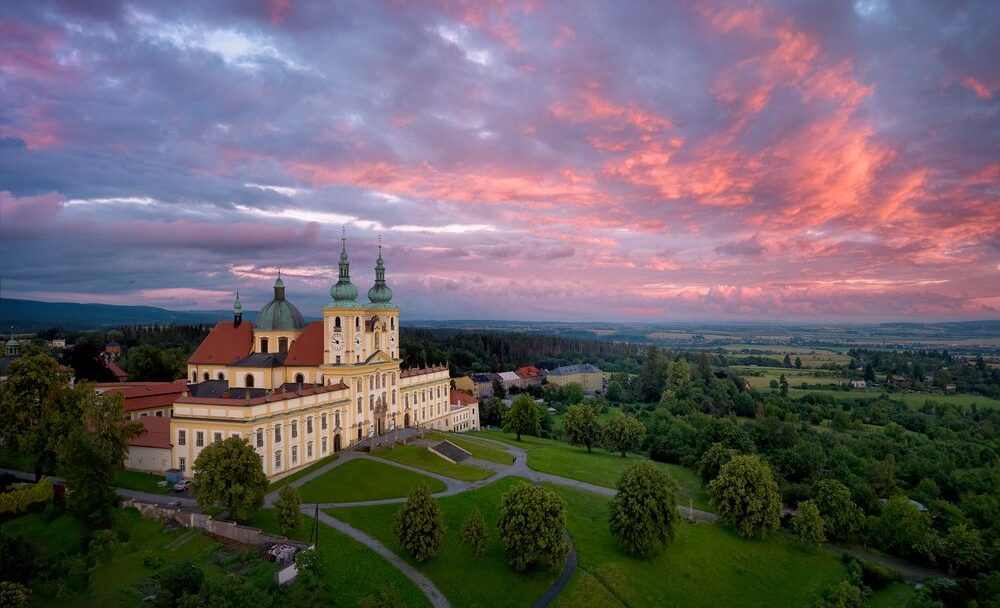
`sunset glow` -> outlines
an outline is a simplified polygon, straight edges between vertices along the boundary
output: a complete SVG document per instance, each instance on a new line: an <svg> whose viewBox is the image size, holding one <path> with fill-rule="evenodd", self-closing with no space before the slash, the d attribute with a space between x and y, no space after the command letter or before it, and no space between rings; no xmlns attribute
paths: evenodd
<svg viewBox="0 0 1000 608"><path fill-rule="evenodd" d="M593 320L793 319L853 321L1000 317L1000 14L995 3L577 2L357 2L274 0L246 3L10 2L0 7L0 254L3 297L153 305L184 309L227 308L237 288L251 310L266 302L278 267L301 310L318 310L337 274L341 225L347 225L354 282L367 291L381 231L388 280L410 318L578 319Z"/></svg>

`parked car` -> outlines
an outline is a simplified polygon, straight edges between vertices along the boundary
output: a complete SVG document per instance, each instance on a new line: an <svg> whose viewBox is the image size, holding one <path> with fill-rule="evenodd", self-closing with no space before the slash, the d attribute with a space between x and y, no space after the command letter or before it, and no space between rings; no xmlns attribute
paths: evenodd
<svg viewBox="0 0 1000 608"><path fill-rule="evenodd" d="M177 492L182 492L187 490L190 486L190 480L182 480L173 485L173 490Z"/></svg>

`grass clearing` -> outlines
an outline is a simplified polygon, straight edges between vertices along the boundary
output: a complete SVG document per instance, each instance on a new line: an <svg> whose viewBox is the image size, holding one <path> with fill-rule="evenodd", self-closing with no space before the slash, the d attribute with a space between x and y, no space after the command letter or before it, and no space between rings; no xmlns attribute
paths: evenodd
<svg viewBox="0 0 1000 608"><path fill-rule="evenodd" d="M469 465L452 463L445 460L422 446L397 446L390 450L375 452L373 456L389 460L455 479L466 481L478 481L490 477L492 472L482 468Z"/></svg>
<svg viewBox="0 0 1000 608"><path fill-rule="evenodd" d="M902 583L894 583L876 592L869 598L865 604L865 608L896 608L902 606L906 606L910 599L915 595L916 591L912 586Z"/></svg>
<svg viewBox="0 0 1000 608"><path fill-rule="evenodd" d="M502 449L488 445L483 442L468 439L456 433L446 433L439 431L429 431L426 437L432 440L442 441L447 440L471 453L474 458L500 464L513 464L514 460L513 455Z"/></svg>
<svg viewBox="0 0 1000 608"><path fill-rule="evenodd" d="M584 447L575 447L561 441L524 436L519 443L512 437L497 431L477 431L477 435L502 441L520 447L528 452L528 466L534 470L553 474L610 488L615 487L621 474L634 463L648 458L633 454L625 458L596 447L591 454ZM680 503L685 506L692 502L695 508L708 509L708 498L700 479L694 471L676 464L653 462L655 466L669 471L678 485Z"/></svg>
<svg viewBox="0 0 1000 608"><path fill-rule="evenodd" d="M383 587L391 588L405 607L427 607L429 603L421 591L406 577L380 556L358 542L326 525L320 524L317 549L324 557L325 574L323 578L327 589L327 596L339 606L357 606L360 600ZM281 534L276 509L261 509L251 520L251 525L270 533ZM314 520L304 516L299 527L288 536L297 540L308 541Z"/></svg>
<svg viewBox="0 0 1000 608"><path fill-rule="evenodd" d="M302 501L306 503L321 503L350 502L402 497L421 484L426 484L433 493L446 489L446 485L439 480L390 465L364 459L357 459L343 464L310 481L299 488Z"/></svg>
<svg viewBox="0 0 1000 608"><path fill-rule="evenodd" d="M298 471L271 483L268 489L269 492L278 490L292 482L338 459L338 454L332 454Z"/></svg>
<svg viewBox="0 0 1000 608"><path fill-rule="evenodd" d="M431 579L455 608L486 606L504 608L531 606L557 578L558 572L542 571L518 573L510 569L496 534L500 495L509 488L524 480L507 478L478 489L438 500L447 528L438 554L425 562L418 563L401 547L392 530L393 516L401 505L386 505L367 507L349 507L328 509L327 513L372 535ZM478 506L484 517L489 538L485 552L481 557L474 557L460 541L460 527L473 506Z"/></svg>
<svg viewBox="0 0 1000 608"><path fill-rule="evenodd" d="M111 482L113 486L150 493L159 494L167 494L171 492L173 484L165 483L161 486L159 482L166 482L165 477L142 472L122 470L118 473Z"/></svg>
<svg viewBox="0 0 1000 608"><path fill-rule="evenodd" d="M558 486L550 486L568 502L567 525L578 551L579 562L577 574L556 601L556 608L598 607L603 606L713 608L735 606L747 607L810 606L818 599L823 587L846 577L846 570L838 556L824 550L812 550L784 536L775 536L765 540L743 539L720 524L680 524L674 543L657 556L645 559L625 555L618 548L608 529L607 518L609 498Z"/></svg>
<svg viewBox="0 0 1000 608"><path fill-rule="evenodd" d="M807 394L813 394L830 396L836 399L875 399L884 395L893 400L902 400L912 408L922 408L927 401L934 401L938 403L956 405L962 407L970 407L974 404L980 409L1000 409L1000 400L978 395L966 394L949 394L909 392L888 394L878 391L855 390L801 389L790 388L789 393L791 397L800 397Z"/></svg>

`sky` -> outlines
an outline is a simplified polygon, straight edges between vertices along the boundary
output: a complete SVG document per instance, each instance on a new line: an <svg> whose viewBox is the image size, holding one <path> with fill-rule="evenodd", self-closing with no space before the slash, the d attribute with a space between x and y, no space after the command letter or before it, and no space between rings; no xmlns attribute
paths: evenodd
<svg viewBox="0 0 1000 608"><path fill-rule="evenodd" d="M0 291L3 297L161 306L174 309L227 309L237 288L249 310L267 303L279 267L290 298L306 316L318 316L336 279L342 227L346 230L352 277L362 296L373 283L377 236L382 234L387 279L405 318L639 321L731 320L856 321L1000 318L1000 2L986 1L615 2L234 0L150 2L33 1L0 3Z"/></svg>

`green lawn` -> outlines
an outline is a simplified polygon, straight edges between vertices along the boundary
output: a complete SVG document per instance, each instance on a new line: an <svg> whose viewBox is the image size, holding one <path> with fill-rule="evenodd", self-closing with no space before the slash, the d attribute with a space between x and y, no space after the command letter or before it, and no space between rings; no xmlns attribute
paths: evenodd
<svg viewBox="0 0 1000 608"><path fill-rule="evenodd" d="M431 452L424 446L397 446L390 450L376 452L372 455L455 479L466 481L476 481L488 478L492 475L491 471L470 465L451 463Z"/></svg>
<svg viewBox="0 0 1000 608"><path fill-rule="evenodd" d="M29 473L33 473L36 457L32 454L24 454L8 448L0 448L0 468L6 468Z"/></svg>
<svg viewBox="0 0 1000 608"><path fill-rule="evenodd" d="M286 485L334 461L338 458L338 454L332 454L298 471L271 483L268 488L269 492L277 490Z"/></svg>
<svg viewBox="0 0 1000 608"><path fill-rule="evenodd" d="M226 547L197 530L182 529L165 533L161 522L142 518L134 509L116 511L114 528L127 534L129 540L123 543L104 561L98 564L90 573L90 583L86 590L71 593L73 606L100 608L138 605L143 595L135 584L153 576L156 571L143 565L144 556L158 554L166 563L189 560L199 565L208 577L220 576L227 572L238 572L248 577L263 588L271 583L276 566L255 557L244 563L240 560L240 551ZM83 549L84 530L71 515L63 513L50 520L48 514L31 514L6 522L3 527L5 533L17 536L33 546L39 554L50 558L65 553L80 553ZM68 605L66 597L57 597L52 586L43 586L35 590L33 605L59 607Z"/></svg>
<svg viewBox="0 0 1000 608"><path fill-rule="evenodd" d="M389 548L406 559L434 582L454 607L529 607L557 578L558 572L536 571L520 574L509 568L495 532L499 506L499 497L506 489L523 480L507 478L476 490L440 499L438 503L442 508L447 529L440 549L437 555L423 563L417 563L400 546L392 530L392 519L400 505L390 505L328 509L328 513L377 538ZM473 506L478 506L484 517L489 537L486 552L480 557L474 557L460 541L460 526Z"/></svg>
<svg viewBox="0 0 1000 608"><path fill-rule="evenodd" d="M744 540L720 524L680 524L674 543L658 555L648 559L630 557L621 552L609 532L607 522L608 498L557 486L549 486L566 499L568 506L567 526L577 548L579 561L577 573L555 603L556 608L580 608L612 606L649 607L732 607L811 606L820 595L822 588L845 577L846 570L837 556L825 550L811 550L781 535L763 540Z"/></svg>
<svg viewBox="0 0 1000 608"><path fill-rule="evenodd" d="M422 484L426 484L433 493L446 489L446 485L439 480L393 466L364 459L358 459L343 464L312 480L300 488L302 502L309 503L353 502L405 496L408 492Z"/></svg>
<svg viewBox="0 0 1000 608"><path fill-rule="evenodd" d="M422 592L406 577L381 557L360 543L322 523L319 527L318 551L323 554L326 571L324 579L330 597L340 606L354 607L358 605L359 600L375 592L382 587L391 588L405 607L423 607L430 606ZM261 509L248 524L275 534L280 534L280 528L277 522L277 511L273 509ZM308 542L314 520L309 517L303 517L299 527L289 537Z"/></svg>
<svg viewBox="0 0 1000 608"><path fill-rule="evenodd" d="M159 482L165 481L165 477L141 472L123 470L116 475L112 482L113 486L120 487L145 492L159 494L166 494L171 492L173 484L166 484L160 487Z"/></svg>
<svg viewBox="0 0 1000 608"><path fill-rule="evenodd" d="M880 590L872 595L865 604L865 608L895 608L906 605L909 600L915 595L915 590L912 586L902 583L895 583L885 588Z"/></svg>
<svg viewBox="0 0 1000 608"><path fill-rule="evenodd" d="M440 441L448 440L471 453L474 458L501 464L511 464L515 461L513 455L506 451L492 446L482 442L468 439L461 435L456 433L446 433L438 431L430 431L427 435L427 439Z"/></svg>
<svg viewBox="0 0 1000 608"><path fill-rule="evenodd" d="M611 488L615 487L621 474L636 461L649 459L632 453L626 459L596 447L591 454L585 448L571 446L565 442L525 436L518 443L512 436L496 431L478 431L477 435L503 441L522 448L528 452L528 464L531 469ZM680 504L687 506L690 500L696 508L707 509L709 505L707 495L696 472L679 465L655 462L656 466L669 471L678 484Z"/></svg>

